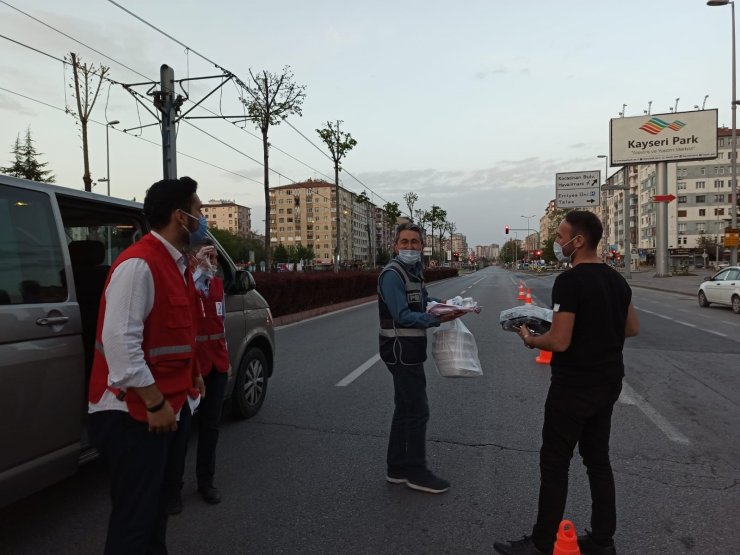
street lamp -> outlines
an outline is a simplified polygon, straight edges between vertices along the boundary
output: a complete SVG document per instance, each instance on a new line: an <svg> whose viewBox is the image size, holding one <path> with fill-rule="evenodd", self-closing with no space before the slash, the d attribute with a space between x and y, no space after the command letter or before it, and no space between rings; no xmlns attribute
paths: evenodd
<svg viewBox="0 0 740 555"><path fill-rule="evenodd" d="M732 131L731 135L732 147L731 182L732 201L730 205L731 223L731 227L734 231L737 227L737 153L736 130L736 109L737 103L736 98L736 59L735 36L735 20L734 1L726 0L708 0L706 5L713 6L724 6L728 4L731 6L732 26L732 94L731 99L732 121ZM730 262L733 266L737 264L737 246L731 246Z"/></svg>
<svg viewBox="0 0 740 555"><path fill-rule="evenodd" d="M113 120L106 123L106 153L107 171L107 175L105 180L107 183L107 195L110 196L110 169L109 146L109 128L120 123L120 120ZM98 180L103 182L103 179Z"/></svg>
<svg viewBox="0 0 740 555"><path fill-rule="evenodd" d="M608 185L608 155L597 155L597 158L603 158L605 162L605 166L604 181L603 185L606 186ZM607 224L608 216L608 206L606 206L606 201L602 206L604 209L604 216L605 224ZM607 232L606 235L606 242L608 246L610 243L608 225L606 225ZM607 193L603 189L602 191L606 199ZM648 112L648 114L650 110L650 106ZM650 105L652 102L650 100Z"/></svg>
<svg viewBox="0 0 740 555"><path fill-rule="evenodd" d="M525 246L527 250L527 258L529 261L529 245L528 245L530 233L529 234L530 229L529 222L530 219L536 216L537 215L526 216L522 215L521 217L526 219L527 221L527 236L525 239ZM537 245L537 248L539 248L539 245Z"/></svg>

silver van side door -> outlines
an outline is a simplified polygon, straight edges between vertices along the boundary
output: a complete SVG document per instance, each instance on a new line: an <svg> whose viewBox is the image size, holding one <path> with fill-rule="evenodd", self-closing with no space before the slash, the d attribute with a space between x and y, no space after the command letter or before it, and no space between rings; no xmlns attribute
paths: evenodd
<svg viewBox="0 0 740 555"><path fill-rule="evenodd" d="M0 381L0 405L3 409L3 421L0 433L0 506L75 472L79 455L81 422L86 384L79 309L70 290L71 270L58 209L52 196L43 191L0 183Z"/></svg>

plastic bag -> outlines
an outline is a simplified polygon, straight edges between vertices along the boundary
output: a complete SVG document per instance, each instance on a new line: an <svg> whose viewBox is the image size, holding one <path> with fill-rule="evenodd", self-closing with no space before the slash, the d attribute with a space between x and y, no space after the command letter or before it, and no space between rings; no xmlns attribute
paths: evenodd
<svg viewBox="0 0 740 555"><path fill-rule="evenodd" d="M434 331L432 341L432 355L440 375L444 377L477 377L483 374L481 365L478 356L477 346L473 335L459 318L449 322L443 323Z"/></svg>
<svg viewBox="0 0 740 555"><path fill-rule="evenodd" d="M552 310L532 305L524 305L501 311L500 316L500 323L505 331L517 331L517 328L522 324L527 326L533 334L540 335L545 333L550 330L552 319Z"/></svg>

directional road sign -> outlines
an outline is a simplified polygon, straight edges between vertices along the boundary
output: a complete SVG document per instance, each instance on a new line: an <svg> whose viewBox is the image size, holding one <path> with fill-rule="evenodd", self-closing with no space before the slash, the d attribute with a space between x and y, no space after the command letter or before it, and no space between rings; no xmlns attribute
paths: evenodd
<svg viewBox="0 0 740 555"><path fill-rule="evenodd" d="M656 195L652 197L652 201L657 203L661 202L665 202L668 203L676 199L675 195L670 194L666 194L668 195Z"/></svg>
<svg viewBox="0 0 740 555"><path fill-rule="evenodd" d="M600 196L600 171L589 171L558 173L556 175L556 206L559 208L591 208L598 207Z"/></svg>

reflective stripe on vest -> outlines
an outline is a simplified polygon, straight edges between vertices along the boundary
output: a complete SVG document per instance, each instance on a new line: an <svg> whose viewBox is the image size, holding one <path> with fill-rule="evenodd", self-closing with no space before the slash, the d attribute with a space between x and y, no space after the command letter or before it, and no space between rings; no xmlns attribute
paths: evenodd
<svg viewBox="0 0 740 555"><path fill-rule="evenodd" d="M192 350L190 345L177 345L173 346L167 346L150 349L148 355L150 358L167 354L177 354L191 352ZM104 348L102 343L96 341L95 345L96 349L104 356L105 356Z"/></svg>
<svg viewBox="0 0 740 555"><path fill-rule="evenodd" d="M196 336L196 342L201 342L218 340L226 338L225 337L225 333L222 332L217 334Z"/></svg>
<svg viewBox="0 0 740 555"><path fill-rule="evenodd" d="M379 331L381 336L388 337L417 337L426 335L426 329L410 328L401 328L389 329L381 328Z"/></svg>

